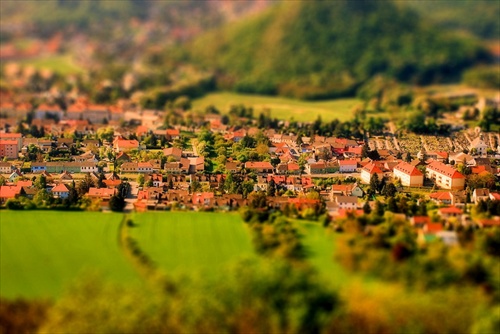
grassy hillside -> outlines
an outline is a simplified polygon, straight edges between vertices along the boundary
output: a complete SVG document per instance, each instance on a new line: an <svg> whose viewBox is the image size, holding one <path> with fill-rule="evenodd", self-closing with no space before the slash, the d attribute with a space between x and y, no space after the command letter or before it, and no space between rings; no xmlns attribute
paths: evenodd
<svg viewBox="0 0 500 334"><path fill-rule="evenodd" d="M260 15L202 36L191 45L189 50L192 60L209 68L215 68L219 74L218 84L223 88L230 88L244 92L276 94L312 99L346 95L352 93L359 84L378 73L383 73L401 80L418 83L426 83L443 80L458 74L463 69L485 55L476 42L465 38L442 33L409 9L397 6L387 1L313 1L281 3Z"/></svg>
<svg viewBox="0 0 500 334"><path fill-rule="evenodd" d="M487 0L462 0L460 1L409 1L401 2L401 4L419 11L421 15L432 21L435 25L445 29L462 31L471 34L475 35L481 38L498 40L500 37L500 2Z"/></svg>
<svg viewBox="0 0 500 334"><path fill-rule="evenodd" d="M11 298L20 296L25 297L52 297L59 296L67 285L76 279L79 275L88 271L96 271L112 281L122 283L139 283L138 277L121 252L118 245L118 226L122 218L122 215L87 212L27 211L21 212L3 210L0 215L0 296Z"/></svg>
<svg viewBox="0 0 500 334"><path fill-rule="evenodd" d="M193 101L193 109L203 110L208 106L212 105L224 112L228 112L231 105L240 105L251 106L254 110L255 116L264 110L270 110L270 117L286 120L293 119L297 121L314 121L319 115L325 121L331 121L337 119L343 121L350 120L353 116L352 111L354 106L362 101L354 98L349 98L320 101L303 101L289 98L258 95L243 94L227 92L219 92L217 93L211 93Z"/></svg>
<svg viewBox="0 0 500 334"><path fill-rule="evenodd" d="M188 212L155 212L134 214L131 219L138 225L131 233L138 242L142 250L163 270L169 274L183 272L202 272L209 275L214 275L225 265L241 256L253 254L250 236L238 214L223 214Z"/></svg>

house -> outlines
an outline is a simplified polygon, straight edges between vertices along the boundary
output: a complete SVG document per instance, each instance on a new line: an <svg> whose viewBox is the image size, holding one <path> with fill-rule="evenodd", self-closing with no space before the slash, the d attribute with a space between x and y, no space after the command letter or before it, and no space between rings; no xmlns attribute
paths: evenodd
<svg viewBox="0 0 500 334"><path fill-rule="evenodd" d="M12 164L8 162L0 162L0 174L10 174L12 171Z"/></svg>
<svg viewBox="0 0 500 334"><path fill-rule="evenodd" d="M16 185L3 185L5 186L0 186L0 204L4 204L8 199L11 199L16 198L22 194L22 186Z"/></svg>
<svg viewBox="0 0 500 334"><path fill-rule="evenodd" d="M188 174L189 172L190 166L190 162L188 158L181 158L180 161L176 162L166 162L164 166L164 170L168 173L179 174Z"/></svg>
<svg viewBox="0 0 500 334"><path fill-rule="evenodd" d="M64 199L69 197L69 190L65 184L61 183L51 189L51 191L53 194L55 198L59 198Z"/></svg>
<svg viewBox="0 0 500 334"><path fill-rule="evenodd" d="M113 147L116 152L125 152L133 150L140 150L141 148L138 141L136 140L127 140L120 138L116 138L113 143Z"/></svg>
<svg viewBox="0 0 500 334"><path fill-rule="evenodd" d="M459 190L464 189L465 181L465 176L458 172L457 170L450 166L437 161L434 161L427 165L426 172L428 178L434 180L436 185L444 189Z"/></svg>
<svg viewBox="0 0 500 334"><path fill-rule="evenodd" d="M96 163L94 162L87 161L85 162L81 162L77 163L80 165L80 172L83 173L94 173L98 172L98 168Z"/></svg>
<svg viewBox="0 0 500 334"><path fill-rule="evenodd" d="M357 208L358 197L354 196L336 196L333 198L333 202L337 204L338 209L352 210L356 210Z"/></svg>
<svg viewBox="0 0 500 334"><path fill-rule="evenodd" d="M481 138L482 137L477 137L477 138L473 140L470 144L469 148L470 152L474 152L478 155L482 156L486 156L487 154L488 144L487 146Z"/></svg>
<svg viewBox="0 0 500 334"><path fill-rule="evenodd" d="M305 169L305 171L309 174L325 174L326 172L326 163L323 161L319 161L317 162L313 162L306 164Z"/></svg>
<svg viewBox="0 0 500 334"><path fill-rule="evenodd" d="M215 198L214 197L214 193L210 192L197 192L199 193L194 193L192 196L192 204L196 206L200 205L203 206L207 207L209 206L213 206Z"/></svg>
<svg viewBox="0 0 500 334"><path fill-rule="evenodd" d="M245 165L245 169L246 169L251 172L260 173L272 173L274 169L270 162L246 162Z"/></svg>
<svg viewBox="0 0 500 334"><path fill-rule="evenodd" d="M485 219L480 219L477 221L477 225L482 228L500 227L500 217L493 217L495 218Z"/></svg>
<svg viewBox="0 0 500 334"><path fill-rule="evenodd" d="M136 173L138 170L138 164L134 162L126 162L121 165L121 172L124 173Z"/></svg>
<svg viewBox="0 0 500 334"><path fill-rule="evenodd" d="M415 216L410 219L411 224L416 228L422 228L426 225L432 222L429 216Z"/></svg>
<svg viewBox="0 0 500 334"><path fill-rule="evenodd" d="M109 201L110 198L117 193L117 189L99 188L91 187L90 189L89 187L89 191L87 194L88 197L93 198L99 198L104 201Z"/></svg>
<svg viewBox="0 0 500 334"><path fill-rule="evenodd" d="M64 114L62 109L58 105L54 104L53 105L45 104L41 104L35 111L35 118L38 119L55 118L59 119L59 120L63 118Z"/></svg>
<svg viewBox="0 0 500 334"><path fill-rule="evenodd" d="M90 104L88 104L85 111L83 115L83 118L90 121L91 123L95 124L99 124L106 123L110 118L110 113L108 107L104 105Z"/></svg>
<svg viewBox="0 0 500 334"><path fill-rule="evenodd" d="M489 189L485 188L478 188L473 191L473 194L471 199L474 204L476 204L480 201L486 201L490 198L490 194Z"/></svg>
<svg viewBox="0 0 500 334"><path fill-rule="evenodd" d="M180 133L179 129L167 129L166 132L166 137L167 141L170 141L175 140L180 138Z"/></svg>
<svg viewBox="0 0 500 334"><path fill-rule="evenodd" d="M240 169L240 163L238 162L226 162L225 167L226 171L228 172L237 173Z"/></svg>
<svg viewBox="0 0 500 334"><path fill-rule="evenodd" d="M339 160L339 172L342 173L348 173L355 172L357 169L357 161L355 160Z"/></svg>
<svg viewBox="0 0 500 334"><path fill-rule="evenodd" d="M424 177L423 173L411 164L405 162L401 162L395 166L393 170L393 177L399 179L402 185L408 187L423 187Z"/></svg>
<svg viewBox="0 0 500 334"><path fill-rule="evenodd" d="M119 162L130 162L131 160L130 156L127 153L123 152L119 152L116 156L116 161Z"/></svg>
<svg viewBox="0 0 500 334"><path fill-rule="evenodd" d="M339 195L346 196L351 196L362 197L364 194L363 190L356 184L358 183L352 183L350 184L333 185L331 186L330 197L332 201L334 201L334 197Z"/></svg>
<svg viewBox="0 0 500 334"><path fill-rule="evenodd" d="M18 156L18 142L14 140L6 140L0 139L0 159L2 159L5 157L9 159L16 159Z"/></svg>
<svg viewBox="0 0 500 334"><path fill-rule="evenodd" d="M21 149L23 145L23 139L21 133L0 133L0 140L12 141L16 141L17 145L17 149L16 152L19 152Z"/></svg>
<svg viewBox="0 0 500 334"><path fill-rule="evenodd" d="M360 175L362 183L367 184L371 183L370 182L372 177L376 174L377 174L379 180L382 180L383 176L384 176L382 171L375 163L371 162L370 162L361 169L361 175Z"/></svg>
<svg viewBox="0 0 500 334"><path fill-rule="evenodd" d="M180 161L182 156L182 151L180 148L172 147L170 148L165 148L163 151L164 156L166 157L168 162L172 162L172 160L176 161ZM171 158L168 157L173 157Z"/></svg>
<svg viewBox="0 0 500 334"><path fill-rule="evenodd" d="M447 207L438 209L438 213L442 218L446 219L454 217L460 217L463 213L463 211L455 206L449 206L451 207Z"/></svg>
<svg viewBox="0 0 500 334"><path fill-rule="evenodd" d="M138 163L137 164L137 172L142 173L152 173L153 171L153 167L151 163L147 162L140 162Z"/></svg>
<svg viewBox="0 0 500 334"><path fill-rule="evenodd" d="M150 176L154 187L163 187L164 183L163 180L163 176L160 174L159 174L153 173L155 174L151 174Z"/></svg>
<svg viewBox="0 0 500 334"><path fill-rule="evenodd" d="M203 172L205 168L205 160L203 156L199 157L190 157L188 158L189 162L189 172L190 174L194 174L199 172Z"/></svg>

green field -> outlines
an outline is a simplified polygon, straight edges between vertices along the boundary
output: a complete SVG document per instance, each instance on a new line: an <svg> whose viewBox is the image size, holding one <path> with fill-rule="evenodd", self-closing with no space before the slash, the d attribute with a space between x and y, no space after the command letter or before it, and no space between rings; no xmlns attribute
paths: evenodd
<svg viewBox="0 0 500 334"><path fill-rule="evenodd" d="M339 99L322 101L303 101L280 97L241 94L226 92L209 93L203 97L193 101L193 109L203 110L210 105L215 106L223 112L228 112L230 106L240 104L254 107L254 116L258 116L261 111L265 109L269 109L271 113L271 117L281 119L291 119L292 116L296 121L314 121L319 115L325 121L330 121L337 119L344 121L349 120L353 117L352 108L362 101L354 98Z"/></svg>
<svg viewBox="0 0 500 334"><path fill-rule="evenodd" d="M132 219L139 227L132 228L131 235L138 241L141 248L165 273L196 271L211 275L215 274L225 265L242 256L252 256L253 248L251 244L250 235L238 214L226 213L169 212L145 213L133 214Z"/></svg>
<svg viewBox="0 0 500 334"><path fill-rule="evenodd" d="M27 211L23 212L1 210L0 218L0 297L48 297L59 296L67 285L75 279L82 273L89 271L96 271L104 277L115 282L132 283L140 283L139 277L123 255L118 245L118 227L123 215L87 212Z"/></svg>
<svg viewBox="0 0 500 334"><path fill-rule="evenodd" d="M20 65L32 66L40 70L46 69L62 75L75 74L82 73L83 69L76 64L75 64L70 55L52 55L48 56L42 56L40 57L27 59L20 61Z"/></svg>

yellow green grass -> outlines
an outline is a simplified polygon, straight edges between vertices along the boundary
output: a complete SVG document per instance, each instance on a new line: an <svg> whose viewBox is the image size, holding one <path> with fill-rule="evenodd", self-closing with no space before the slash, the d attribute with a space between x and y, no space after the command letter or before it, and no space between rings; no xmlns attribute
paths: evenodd
<svg viewBox="0 0 500 334"><path fill-rule="evenodd" d="M0 296L9 298L22 297L55 297L61 295L65 287L83 273L96 272L112 282L134 284L141 282L139 277L124 257L118 243L118 227L122 219L122 215L105 213L89 212L27 211L13 211L1 210L0 218Z"/></svg>
<svg viewBox="0 0 500 334"><path fill-rule="evenodd" d="M194 109L202 110L211 104L223 112L228 112L231 105L243 104L254 108L254 115L256 116L262 111L266 109L270 110L271 117L281 119L291 120L292 116L295 121L314 121L319 115L325 121L330 121L337 119L343 121L349 120L353 117L352 109L362 101L354 98L339 99L320 101L304 101L287 98L257 95L242 94L227 92L217 92L208 94L201 98L194 100L193 105Z"/></svg>
<svg viewBox="0 0 500 334"><path fill-rule="evenodd" d="M42 70L50 70L61 75L76 74L82 73L83 69L75 63L70 55L65 54L63 55L56 55L42 56L34 58L27 59L20 61L20 65L32 66L37 69Z"/></svg>
<svg viewBox="0 0 500 334"><path fill-rule="evenodd" d="M216 275L224 266L242 256L254 256L249 232L238 214L230 213L173 212L150 212L133 214L132 219L138 226L131 229L130 233L138 242L141 249L157 264L160 269L166 273L198 272L209 275Z"/></svg>

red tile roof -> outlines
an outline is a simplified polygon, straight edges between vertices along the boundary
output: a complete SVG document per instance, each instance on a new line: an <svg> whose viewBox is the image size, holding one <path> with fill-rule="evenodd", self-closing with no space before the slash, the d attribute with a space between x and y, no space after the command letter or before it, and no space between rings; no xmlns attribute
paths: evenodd
<svg viewBox="0 0 500 334"><path fill-rule="evenodd" d="M270 162L246 162L245 164L245 168L252 169L273 169L273 167Z"/></svg>
<svg viewBox="0 0 500 334"><path fill-rule="evenodd" d="M453 179L461 178L465 178L464 176L452 167L437 161L432 161L427 167L428 170L431 170L435 172L452 178Z"/></svg>
<svg viewBox="0 0 500 334"><path fill-rule="evenodd" d="M452 206L450 207L440 208L439 211L440 213L447 214L462 214L463 212L462 210L454 206Z"/></svg>
<svg viewBox="0 0 500 334"><path fill-rule="evenodd" d="M379 174L382 173L382 170L378 167L372 162L363 167L363 170L367 172L371 175L375 174L375 173Z"/></svg>
<svg viewBox="0 0 500 334"><path fill-rule="evenodd" d="M52 187L52 192L69 192L68 188L62 183L59 184L53 188Z"/></svg>
<svg viewBox="0 0 500 334"><path fill-rule="evenodd" d="M348 166L355 165L357 166L357 162L358 161L350 159L352 160L339 160L339 165L341 166L345 166L350 165Z"/></svg>
<svg viewBox="0 0 500 334"><path fill-rule="evenodd" d="M401 162L393 168L395 169L393 170L397 170L407 175L414 176L423 176L423 173L419 171L416 167L406 162Z"/></svg>

